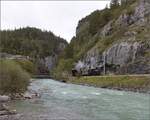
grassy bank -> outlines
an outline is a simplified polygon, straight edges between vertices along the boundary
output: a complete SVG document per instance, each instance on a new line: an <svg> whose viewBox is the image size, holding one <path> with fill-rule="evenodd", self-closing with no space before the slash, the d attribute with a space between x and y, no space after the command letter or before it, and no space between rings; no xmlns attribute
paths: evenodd
<svg viewBox="0 0 150 120"><path fill-rule="evenodd" d="M136 75L132 76L123 76L119 75L121 76L90 76L80 77L72 78L74 79L67 81L70 83L86 85L98 87L105 88L113 89L124 90L135 91L142 92L146 92L150 91L150 76L140 76Z"/></svg>

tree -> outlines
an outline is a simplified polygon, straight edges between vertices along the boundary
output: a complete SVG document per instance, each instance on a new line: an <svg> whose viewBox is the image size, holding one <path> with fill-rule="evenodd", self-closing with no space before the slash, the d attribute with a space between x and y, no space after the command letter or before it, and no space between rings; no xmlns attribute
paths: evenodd
<svg viewBox="0 0 150 120"><path fill-rule="evenodd" d="M58 47L60 43L66 44L67 46L67 42L63 39L55 35L51 32L45 31L43 31L39 29L30 27L25 27L27 28L23 28L12 30L0 30L0 35L1 43L0 48L1 46L1 52L4 52L12 54L18 54L32 57L33 58L37 56L43 57L50 56L52 55L53 51L56 53L60 53L62 50Z"/></svg>
<svg viewBox="0 0 150 120"><path fill-rule="evenodd" d="M74 53L73 46L69 45L65 48L65 58L69 59L67 58L73 58Z"/></svg>

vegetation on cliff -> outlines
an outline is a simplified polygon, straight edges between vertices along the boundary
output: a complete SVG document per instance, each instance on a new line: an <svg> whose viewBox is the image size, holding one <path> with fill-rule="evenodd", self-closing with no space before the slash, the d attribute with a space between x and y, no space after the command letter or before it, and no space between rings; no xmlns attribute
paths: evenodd
<svg viewBox="0 0 150 120"><path fill-rule="evenodd" d="M110 4L110 7L107 7L103 10L97 10L93 12L92 13L81 20L80 20L76 29L76 36L73 37L70 43L66 48L63 54L61 55L60 60L57 64L57 66L54 70L55 76L57 76L57 78L66 78L70 76L71 70L79 60L81 60L86 61L85 57L90 50L93 50L98 51L101 56L102 56L103 52L107 50L115 44L117 43L126 42L131 42L129 43L137 42L142 43L145 41L147 41L147 43L145 42L146 46L149 46L149 34L150 34L148 25L150 25L150 22L148 22L148 15L144 15L149 12L145 12L144 10L148 9L143 6L145 1L136 0L121 0L121 3L116 0L112 0ZM145 48L149 50L149 47ZM142 19L146 19L145 21ZM143 23L140 21L144 21Z"/></svg>

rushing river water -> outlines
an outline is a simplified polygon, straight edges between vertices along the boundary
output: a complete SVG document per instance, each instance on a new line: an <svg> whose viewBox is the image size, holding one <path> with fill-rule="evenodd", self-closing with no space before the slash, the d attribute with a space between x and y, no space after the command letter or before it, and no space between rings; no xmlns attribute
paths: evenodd
<svg viewBox="0 0 150 120"><path fill-rule="evenodd" d="M47 79L44 79L40 80L34 80L31 84L30 89L34 90L41 94L41 96L42 97L30 100L15 101L11 103L11 107L15 109L19 112L23 114L21 120L150 120L150 96L147 94L135 93L131 92L127 92L112 90L103 89L78 85L61 83L53 80Z"/></svg>

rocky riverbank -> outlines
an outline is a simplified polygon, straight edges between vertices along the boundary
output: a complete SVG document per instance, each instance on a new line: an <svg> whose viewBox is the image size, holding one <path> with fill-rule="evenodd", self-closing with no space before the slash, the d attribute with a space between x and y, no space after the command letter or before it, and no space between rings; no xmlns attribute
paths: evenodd
<svg viewBox="0 0 150 120"><path fill-rule="evenodd" d="M12 100L18 100L33 99L41 96L36 92L31 90L29 90L23 94L17 94L8 96L4 95L0 95L0 120L20 120L22 115L17 113L17 111L15 110L10 109L8 105L8 103Z"/></svg>
<svg viewBox="0 0 150 120"><path fill-rule="evenodd" d="M10 97L6 96L0 96L0 120L19 120L19 119L21 115L19 114L17 114L16 110L11 110L7 105L7 103L11 100Z"/></svg>

